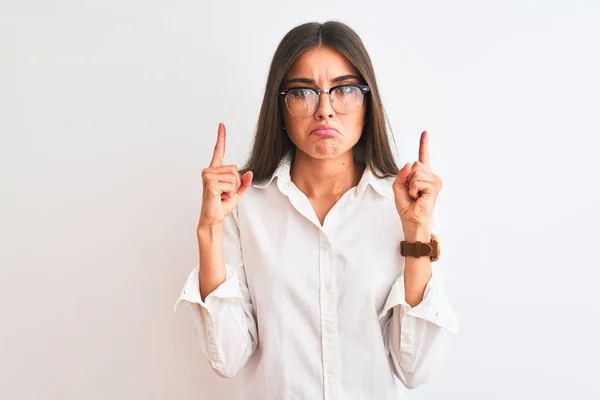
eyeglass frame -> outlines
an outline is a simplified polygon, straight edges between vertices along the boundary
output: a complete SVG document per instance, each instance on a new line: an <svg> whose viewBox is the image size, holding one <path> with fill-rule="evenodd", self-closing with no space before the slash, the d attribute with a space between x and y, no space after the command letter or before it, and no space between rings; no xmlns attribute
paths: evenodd
<svg viewBox="0 0 600 400"><path fill-rule="evenodd" d="M278 97L283 97L286 104L286 107L291 114L289 107L285 98L288 92L292 90L303 89L307 89L312 91L317 94L317 102L314 111L310 114L305 116L308 117L314 115L318 108L320 104L321 93L327 93L329 96L329 100L332 108L335 110L331 97L331 93L336 89L342 87L346 87L350 86L359 88L363 97L363 103L364 101L364 95L370 91L370 87L367 85L351 83L346 83L344 84L337 85L327 89L320 89L315 87L305 86L297 86L286 89L278 92Z"/></svg>

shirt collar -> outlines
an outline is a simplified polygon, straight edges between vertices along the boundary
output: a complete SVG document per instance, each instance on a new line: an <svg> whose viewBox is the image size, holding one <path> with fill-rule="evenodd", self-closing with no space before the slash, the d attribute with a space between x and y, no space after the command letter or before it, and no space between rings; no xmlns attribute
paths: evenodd
<svg viewBox="0 0 600 400"><path fill-rule="evenodd" d="M282 192L287 195L289 189L292 183L290 172L293 159L293 149L289 149L281 160L278 166L270 178L253 184L255 188L263 189L270 185L273 180L277 177L277 185ZM355 190L355 195L362 195L369 185L378 193L385 198L392 199L394 198L391 184L394 178L379 178L375 176L369 167L366 167L358 185Z"/></svg>
<svg viewBox="0 0 600 400"><path fill-rule="evenodd" d="M275 177L280 177L281 179L278 178L278 182L281 180L286 181L283 183L291 182L291 177L290 173L293 156L290 148L286 153L280 161L278 166L274 172L271 177L263 181L257 182L252 185L257 188L262 189L267 187L271 183Z"/></svg>

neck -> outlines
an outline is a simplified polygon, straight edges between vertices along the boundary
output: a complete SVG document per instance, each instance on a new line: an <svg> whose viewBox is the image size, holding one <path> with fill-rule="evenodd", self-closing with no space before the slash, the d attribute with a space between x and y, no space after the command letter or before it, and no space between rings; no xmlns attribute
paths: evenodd
<svg viewBox="0 0 600 400"><path fill-rule="evenodd" d="M309 156L298 149L296 149L295 157L290 171L291 179L298 188L310 198L315 198L337 196L341 195L351 188L358 185L365 167L354 162L353 155L351 150L335 158L325 159L316 159Z"/></svg>

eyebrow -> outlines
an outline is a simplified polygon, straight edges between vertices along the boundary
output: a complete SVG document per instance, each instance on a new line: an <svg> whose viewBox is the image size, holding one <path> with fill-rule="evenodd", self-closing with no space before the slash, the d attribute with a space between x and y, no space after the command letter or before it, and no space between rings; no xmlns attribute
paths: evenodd
<svg viewBox="0 0 600 400"><path fill-rule="evenodd" d="M290 83L303 83L316 85L316 81L314 79L306 78L302 78L298 77L300 78L292 78L288 80L287 81L288 85ZM334 83L354 79L360 81L359 77L351 74L347 74L335 78L331 81Z"/></svg>

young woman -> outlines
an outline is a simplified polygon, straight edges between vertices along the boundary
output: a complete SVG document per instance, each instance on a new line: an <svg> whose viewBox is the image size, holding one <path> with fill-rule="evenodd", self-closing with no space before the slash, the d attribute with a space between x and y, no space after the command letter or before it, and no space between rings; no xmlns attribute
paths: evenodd
<svg viewBox="0 0 600 400"><path fill-rule="evenodd" d="M226 129L221 123L211 163L203 172L203 200L197 232L199 244L199 266L191 272L179 299L190 303L198 340L213 369L223 377L243 376L244 388L241 399L397 399L406 397L406 389L424 384L439 363L448 331L457 331L458 324L444 293L442 272L438 260L440 247L434 208L443 181L430 170L427 132L421 134L419 160L398 169L394 159L372 63L358 35L340 22L306 23L291 30L279 44L271 65L252 151L243 170L224 164Z"/></svg>

